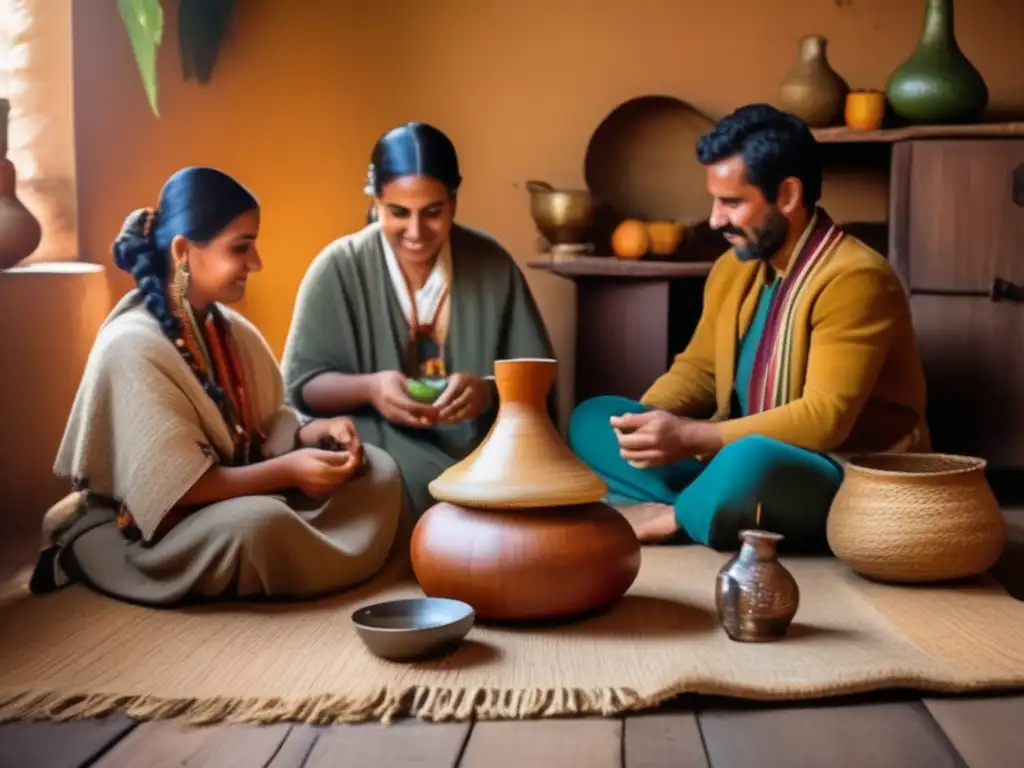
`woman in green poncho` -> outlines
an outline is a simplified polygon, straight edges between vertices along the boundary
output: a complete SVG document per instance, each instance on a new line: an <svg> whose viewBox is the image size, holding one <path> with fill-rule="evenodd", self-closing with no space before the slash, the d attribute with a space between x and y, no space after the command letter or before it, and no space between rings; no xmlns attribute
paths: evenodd
<svg viewBox="0 0 1024 768"><path fill-rule="evenodd" d="M435 503L426 487L441 472L473 450L486 435L498 410L492 375L494 361L509 358L554 357L549 336L524 277L510 254L490 236L453 222L461 179L456 149L442 131L422 123L410 123L391 130L373 148L366 192L373 196L369 225L328 245L312 263L299 288L283 362L288 398L293 405L311 415L344 414L354 418L363 442L383 448L397 460L415 518Z"/></svg>

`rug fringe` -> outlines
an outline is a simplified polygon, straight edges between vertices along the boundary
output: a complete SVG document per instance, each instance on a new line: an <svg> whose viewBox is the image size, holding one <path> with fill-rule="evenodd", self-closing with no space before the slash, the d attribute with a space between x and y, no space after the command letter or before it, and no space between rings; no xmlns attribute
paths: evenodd
<svg viewBox="0 0 1024 768"><path fill-rule="evenodd" d="M357 701L341 695L327 694L287 701L279 698L167 698L113 694L18 693L0 695L0 722L15 720L69 720L99 717L123 710L131 718L142 721L181 718L188 724L207 725L222 723L272 724L282 722L298 722L315 725L377 721L386 725L403 716L432 721L502 720L594 716L613 716L653 708L681 694L714 695L760 701L793 701L862 694L885 689L909 689L940 694L960 694L980 691L1019 690L1020 681L943 683L911 677L887 680L884 686L868 679L828 688L778 691L742 690L710 682L681 684L644 696L630 688L559 688L523 690L478 688L455 689L417 686L400 691L382 689L374 696Z"/></svg>

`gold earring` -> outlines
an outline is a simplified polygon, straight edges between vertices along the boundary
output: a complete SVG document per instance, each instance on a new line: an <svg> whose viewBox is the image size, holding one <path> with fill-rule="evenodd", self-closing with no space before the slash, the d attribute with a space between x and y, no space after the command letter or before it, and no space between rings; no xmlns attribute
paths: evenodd
<svg viewBox="0 0 1024 768"><path fill-rule="evenodd" d="M183 260L178 263L176 273L177 295L183 301L187 298L190 275L187 261Z"/></svg>

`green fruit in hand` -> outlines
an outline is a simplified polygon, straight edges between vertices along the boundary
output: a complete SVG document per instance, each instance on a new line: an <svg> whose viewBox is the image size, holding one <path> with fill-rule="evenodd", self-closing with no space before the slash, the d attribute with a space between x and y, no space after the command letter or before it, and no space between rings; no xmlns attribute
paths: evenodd
<svg viewBox="0 0 1024 768"><path fill-rule="evenodd" d="M411 398L420 402L427 403L432 403L437 399L447 386L447 379L408 379L406 386L407 391Z"/></svg>

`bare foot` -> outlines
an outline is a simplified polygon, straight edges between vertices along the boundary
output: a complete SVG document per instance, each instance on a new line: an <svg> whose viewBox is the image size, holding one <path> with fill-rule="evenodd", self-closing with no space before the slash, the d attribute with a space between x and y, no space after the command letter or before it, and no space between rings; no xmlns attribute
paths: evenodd
<svg viewBox="0 0 1024 768"><path fill-rule="evenodd" d="M674 508L670 505L661 503L642 503L634 505L618 507L618 511L625 517L632 527L639 541L644 544L649 543L661 543L674 537L680 531L675 516Z"/></svg>

